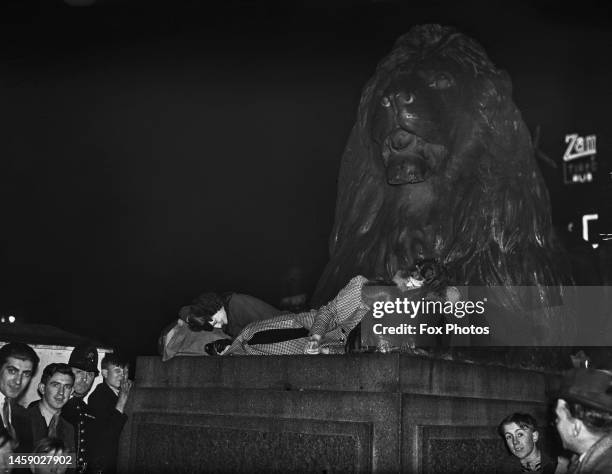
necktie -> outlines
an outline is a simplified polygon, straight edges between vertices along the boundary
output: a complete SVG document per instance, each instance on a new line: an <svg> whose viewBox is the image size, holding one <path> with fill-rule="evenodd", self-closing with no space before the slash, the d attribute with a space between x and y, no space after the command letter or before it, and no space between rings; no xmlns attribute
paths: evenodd
<svg viewBox="0 0 612 474"><path fill-rule="evenodd" d="M51 437L57 437L57 426L59 418L59 412L52 417L52 418L49 424L48 429L48 436Z"/></svg>
<svg viewBox="0 0 612 474"><path fill-rule="evenodd" d="M5 398L2 410L3 410L2 414L4 422L5 427L15 442L17 441L17 438L15 430L11 423L9 402L9 398L5 396Z"/></svg>

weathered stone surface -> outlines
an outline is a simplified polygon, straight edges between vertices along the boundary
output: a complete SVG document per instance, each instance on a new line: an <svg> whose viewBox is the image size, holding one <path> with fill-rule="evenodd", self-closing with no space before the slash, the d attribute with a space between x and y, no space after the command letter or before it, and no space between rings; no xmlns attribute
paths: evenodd
<svg viewBox="0 0 612 474"><path fill-rule="evenodd" d="M396 390L399 382L398 360L381 354L368 354L367 357L346 357L342 355L331 355L323 358L304 355L288 356L268 356L264 358L266 370L262 370L262 358L249 356L225 358L213 357L190 357L174 358L161 365L158 357L140 357L138 363L138 386L143 387L225 387L238 388L242 387L286 390L390 391Z"/></svg>
<svg viewBox="0 0 612 474"><path fill-rule="evenodd" d="M506 453L495 428L503 417L514 411L530 411L542 422L546 421L546 392L556 379L554 375L531 371L409 356L404 354L354 354L345 356L177 358L165 363L156 357L138 358L136 382L129 410L130 417L123 434L120 466L123 472L288 472L453 472L459 467L465 472L481 472ZM477 455L482 457L482 467L472 463Z"/></svg>

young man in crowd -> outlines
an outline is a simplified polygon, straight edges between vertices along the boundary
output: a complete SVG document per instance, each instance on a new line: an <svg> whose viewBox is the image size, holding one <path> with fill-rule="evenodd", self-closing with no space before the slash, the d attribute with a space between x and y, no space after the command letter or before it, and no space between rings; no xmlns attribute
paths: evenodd
<svg viewBox="0 0 612 474"><path fill-rule="evenodd" d="M498 431L506 443L506 445L512 456L507 457L499 468L498 472L507 473L536 472L546 474L555 474L557 468L558 460L549 456L541 450L538 444L540 434L537 428L537 422L531 415L522 413L513 413L505 418L498 426Z"/></svg>
<svg viewBox="0 0 612 474"><path fill-rule="evenodd" d="M72 396L62 410L62 416L73 426L75 434L76 468L77 473L83 473L87 469L89 453L89 446L91 442L91 423L94 419L89 410L84 398L91 389L94 380L99 372L97 367L98 361L97 348L90 344L83 344L74 348L70 356L68 364L74 375L74 384Z"/></svg>
<svg viewBox="0 0 612 474"><path fill-rule="evenodd" d="M599 474L612 473L612 372L590 369L576 369L566 374L556 402L555 413L556 417L555 422L557 430L565 448L575 453L568 472L572 474Z"/></svg>
<svg viewBox="0 0 612 474"><path fill-rule="evenodd" d="M89 398L89 405L91 413L95 418L93 425L94 431L94 437L91 455L92 466L97 472L110 473L116 472L119 438L124 425L127 420L127 416L124 412L131 388L132 383L128 378L128 366L125 360L116 354L107 354L102 361L102 369L103 383L99 384Z"/></svg>
<svg viewBox="0 0 612 474"><path fill-rule="evenodd" d="M38 388L42 398L31 403L27 410L31 424L33 436L33 443L37 444L40 440L46 437L58 438L62 440L68 452L75 454L74 427L61 416L62 409L68 401L72 393L74 382L74 375L70 367L63 363L53 363L45 366Z"/></svg>
<svg viewBox="0 0 612 474"><path fill-rule="evenodd" d="M25 343L9 343L0 348L0 411L3 425L14 441L14 448L16 452L26 453L32 450L32 430L26 410L15 401L27 388L32 377L35 373L39 362L39 358L33 349Z"/></svg>

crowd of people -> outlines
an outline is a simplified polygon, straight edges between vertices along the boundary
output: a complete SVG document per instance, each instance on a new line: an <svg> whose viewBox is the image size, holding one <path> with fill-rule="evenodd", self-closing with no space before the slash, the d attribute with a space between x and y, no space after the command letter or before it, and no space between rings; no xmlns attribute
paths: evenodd
<svg viewBox="0 0 612 474"><path fill-rule="evenodd" d="M501 462L498 470L500 474L535 472L546 474L603 474L612 473L612 371L578 368L565 374L560 390L554 395L554 425L564 450L562 455L555 455L540 446L540 430L534 417L526 413L513 413L500 422L498 429L500 436L505 440L510 456Z"/></svg>
<svg viewBox="0 0 612 474"><path fill-rule="evenodd" d="M91 390L95 377L99 375L97 350L95 346L85 344L74 348L67 363L53 362L43 368L38 390L40 398L23 408L18 402L37 371L40 359L32 347L26 344L11 342L0 348L0 400L2 423L0 430L0 472L10 472L12 468L28 466L34 473L66 472L89 473L116 473L119 438L127 419L125 410L132 384L128 376L128 364L119 354L108 353L101 362L102 383L96 386L86 402L85 398Z"/></svg>

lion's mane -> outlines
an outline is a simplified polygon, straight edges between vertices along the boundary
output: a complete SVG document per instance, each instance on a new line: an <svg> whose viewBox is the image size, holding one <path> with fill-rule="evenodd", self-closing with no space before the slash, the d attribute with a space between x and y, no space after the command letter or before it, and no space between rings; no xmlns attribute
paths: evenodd
<svg viewBox="0 0 612 474"><path fill-rule="evenodd" d="M557 264L560 257L552 229L549 197L536 162L529 132L511 96L511 81L505 72L496 68L478 43L453 29L436 25L416 26L397 40L390 54L380 62L375 73L363 90L357 118L341 161L334 226L329 243L330 259L320 279L311 304L315 306L325 303L354 275L361 274L371 278L390 278L399 267L411 266L418 258L435 258L445 265L455 285L509 286L514 285L558 285L562 280ZM380 154L372 139L373 110L380 101L384 90L399 71L417 67L427 57L461 71L460 87L465 98L454 119L457 131L450 137L443 164L433 174L430 194L416 196L412 184L392 185L387 182ZM415 207L427 207L422 213L414 211Z"/></svg>

